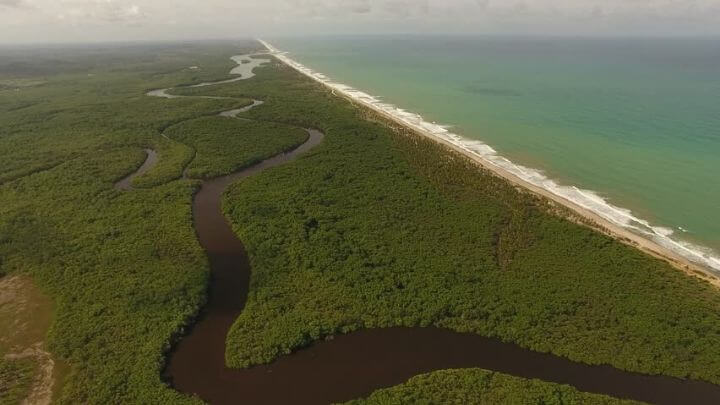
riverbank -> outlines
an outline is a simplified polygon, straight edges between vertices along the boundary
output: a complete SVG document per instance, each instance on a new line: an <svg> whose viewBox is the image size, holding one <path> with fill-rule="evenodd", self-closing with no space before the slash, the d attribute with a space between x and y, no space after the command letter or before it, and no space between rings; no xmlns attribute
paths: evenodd
<svg viewBox="0 0 720 405"><path fill-rule="evenodd" d="M47 343L53 354L72 366L56 399L59 403L154 403L195 404L199 401L174 390L161 378L171 343L188 329L206 303L210 265L193 226L192 202L199 182L179 180L194 151L171 138L188 123L214 118L219 123L234 122L216 114L263 100L268 102L237 117L323 130L326 140L292 164L279 166L230 185L222 200L223 214L247 252L252 268L249 300L226 339L226 361L233 367L287 360L287 371L313 380L319 392L349 382L380 388L366 379L380 377L369 353L393 366L408 367L427 358L407 352L408 362L392 360L397 348L416 350L417 334L390 333L398 342L376 351L368 334L385 343L387 327L424 327L428 336L424 348L444 360L440 350L457 350L459 359L468 358L463 345L437 343L437 328L499 339L539 353L548 353L583 364L607 364L637 373L720 383L720 296L714 288L599 233L544 212L538 199L462 159L450 159L444 147L426 138L394 135L387 126L362 119L362 111L277 61L256 70L257 78L221 86L177 90L177 94L217 96L231 99L143 97L150 90L228 78L229 56L258 50L257 43L237 43L159 48L137 48L142 53L95 60L71 81L66 74L47 77L48 85L6 96L8 105L25 108L0 111L0 119L14 135L0 146L9 151L5 169L42 167L49 161L64 161L62 165L0 185L0 252L3 273L28 275L59 304ZM231 164L247 149L225 138L244 136L234 130L190 139L210 141L208 159L237 145ZM148 173L134 179L132 192L115 190L114 183L142 165L145 147L156 150L160 160ZM328 380L318 375L316 365L297 367L294 359L320 361L357 372L358 378L327 368ZM357 367L334 356L313 356L332 347L369 364ZM283 378L273 362L261 377ZM270 382L271 393L296 392ZM75 63L71 51L56 57ZM318 341L318 351L298 352ZM639 388L658 391L653 385L634 384ZM512 363L500 355L503 366Z"/></svg>
<svg viewBox="0 0 720 405"><path fill-rule="evenodd" d="M250 286L252 260L253 278L258 279L255 268L259 261L275 258L278 254L256 254L256 244L245 245L238 236L253 228L248 221L232 222L243 224L242 229L233 232L228 221L239 210L250 209L254 221L278 210L282 202L273 198L260 198L249 204L238 203L237 197L220 201L227 187L242 189L246 183L268 175L259 173L269 167L281 166L320 143L322 133L311 131L309 141L296 150L232 174L205 181L193 201L194 225L200 242L207 253L212 271L208 303L199 319L171 353L167 370L168 379L176 389L214 403L234 403L240 396L254 403L329 403L368 395L377 388L396 385L417 374L439 369L471 367L483 367L521 377L543 379L546 386L556 387L557 383L573 385L582 390L661 403L674 403L680 398L689 398L698 403L707 402L719 395L714 385L624 372L611 367L584 364L471 333L460 333L440 327L382 327L365 325L359 330L351 329L340 331L327 342L319 341L320 334L291 356L276 358L269 364L239 369L227 368L225 346L227 330L236 318L244 316L246 298L256 296ZM274 69L289 77L290 81L276 86L280 89L303 86L329 103L325 108L309 94L302 96L289 94L268 104L270 108L288 112L288 102L307 100L303 105L313 106L330 113L311 124L306 121L294 125L328 128L335 138L339 134L331 129L349 113L354 117L343 128L343 133L352 134L370 122L362 119L351 105L327 96L324 90L287 69ZM234 151L233 156L268 142L262 139L244 139L244 147L232 147L233 132L221 132L213 123L217 116L193 121L201 124L190 128L178 123L169 134L169 138L191 144L195 138L214 139L212 143ZM302 211L314 216L302 220L304 240L314 239L313 234L327 225L326 221L312 213L319 208L334 205L333 198L321 198L321 203L303 204ZM247 82L241 89L214 88L215 92L197 94L189 97L262 97L251 90L258 82ZM301 181L310 173L324 173L324 165L316 161L304 170L289 166L292 180ZM319 197L328 191L328 183L311 181L318 189L294 193L302 199ZM289 113L269 118L262 111L254 110L238 122L248 125L254 119L286 120ZM343 164L350 173L353 159L336 150L331 153L322 148L316 154L350 159ZM299 264L288 266L271 266L277 269L293 269L293 275L302 277L303 267ZM210 165L223 156L223 150L208 150L197 155L213 156ZM393 136L386 126L370 124L385 134L384 141L403 138ZM414 187L410 193L411 201L424 194ZM332 241L315 241L314 247L331 246ZM343 194L353 192L350 183L343 182ZM219 114L234 117L236 109ZM318 114L298 114L303 120ZM238 354L228 351L228 363ZM334 288L331 284L321 289L326 293ZM174 132L193 134L185 139ZM241 345L243 352L256 345ZM239 183L234 180L258 174ZM334 176L325 173L323 177L326 182ZM319 300L332 307L333 301ZM262 73L272 78L272 70ZM332 256L322 254L312 260ZM372 238L373 232L360 232ZM374 172L383 178L388 173ZM222 172L233 171L227 165ZM271 193L273 187L262 187ZM275 296L274 303L283 301ZM253 106L262 104L255 99ZM512 189L503 182L503 188ZM251 332L259 328L246 328Z"/></svg>
<svg viewBox="0 0 720 405"><path fill-rule="evenodd" d="M490 160L485 156L463 146L461 142L453 142L454 138L461 138L449 133L437 125L414 119L410 121L406 116L417 118L415 114L409 113L382 103L378 103L376 98L348 86L332 82L324 75L313 71L290 58L267 42L259 40L278 60L307 77L329 88L331 92L367 109L388 123L393 123L411 132L433 140L470 159L482 167L522 188L562 206L570 210L577 217L569 216L574 221L584 224L655 257L666 261L678 269L692 276L701 278L719 288L720 282L711 258L702 264L689 258L697 253L678 243L674 244L675 250L647 238L603 217L596 212L571 200L528 181ZM685 248L687 255L677 253ZM445 137L438 136L438 127ZM399 116L393 112L398 112L404 115ZM574 188L579 194L583 191Z"/></svg>

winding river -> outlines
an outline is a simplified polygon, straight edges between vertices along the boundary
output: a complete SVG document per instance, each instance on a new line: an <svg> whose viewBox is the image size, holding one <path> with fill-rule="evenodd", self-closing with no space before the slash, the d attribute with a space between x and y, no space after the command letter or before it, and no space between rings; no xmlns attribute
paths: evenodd
<svg viewBox="0 0 720 405"><path fill-rule="evenodd" d="M145 173L151 169L158 161L158 157L156 151L151 149L145 149L146 155L146 159L140 167L134 172L119 181L115 184L115 188L121 190L129 191L133 189L132 183L133 179Z"/></svg>
<svg viewBox="0 0 720 405"><path fill-rule="evenodd" d="M720 387L705 382L631 373L608 366L591 366L548 354L539 353L494 339L436 328L394 328L363 330L320 342L277 360L271 364L244 369L230 369L225 366L225 343L227 332L244 307L248 292L251 271L248 257L242 243L233 232L221 209L222 195L228 185L237 180L292 161L322 142L324 135L317 130L307 129L309 136L306 142L290 152L278 155L239 172L205 181L193 201L193 217L197 236L209 259L211 271L208 302L196 323L180 341L170 354L165 377L176 390L199 397L212 404L321 404L348 400L365 396L377 389L402 383L412 376L438 369L477 367L523 377L568 384L585 391L660 404L720 404ZM233 82L251 77L253 68L267 61L244 56L232 57L240 65L232 72L241 76L234 79L202 84L193 87ZM119 182L116 187L129 191L131 179L149 169L158 158L148 150L148 159L138 171ZM263 103L256 99L251 106L221 113L222 117L233 117ZM168 94L171 89L153 90L148 95L169 98L182 97Z"/></svg>

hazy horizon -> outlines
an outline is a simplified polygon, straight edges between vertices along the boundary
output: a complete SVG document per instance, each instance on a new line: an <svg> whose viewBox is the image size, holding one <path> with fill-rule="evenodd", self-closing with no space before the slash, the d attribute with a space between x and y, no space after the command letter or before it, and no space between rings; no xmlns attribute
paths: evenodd
<svg viewBox="0 0 720 405"><path fill-rule="evenodd" d="M40 43L85 43L221 39L271 36L378 35L438 35L629 37L720 37L720 0L517 0L511 1L489 0L276 0L234 2L230 0L212 0L200 4L186 0L0 0L0 44Z"/></svg>
<svg viewBox="0 0 720 405"><path fill-rule="evenodd" d="M324 34L292 36L284 35L221 37L174 38L160 39L104 39L93 41L52 41L0 42L0 47L5 49L35 47L41 48L46 47L58 48L80 46L105 46L150 45L159 44L218 42L252 40L267 40L271 43L275 40L294 38L321 39L332 39L387 38L420 38L424 37L433 38L463 38L470 39L474 38L490 40L494 39L521 40L584 40L591 41L595 40L604 41L639 40L658 41L663 40L694 41L715 41L720 40L720 34L696 35L621 35L616 36L584 35L523 35L501 34L447 34L441 33L427 34L405 33L390 33L386 34L342 34L338 35Z"/></svg>

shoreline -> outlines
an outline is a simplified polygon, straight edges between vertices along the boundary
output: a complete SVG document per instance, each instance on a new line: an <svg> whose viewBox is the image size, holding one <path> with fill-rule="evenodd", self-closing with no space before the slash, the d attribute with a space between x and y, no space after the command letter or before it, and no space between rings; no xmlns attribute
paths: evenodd
<svg viewBox="0 0 720 405"><path fill-rule="evenodd" d="M411 123L398 116L387 111L376 104L377 99L348 86L331 82L327 76L314 72L288 57L265 41L260 39L258 41L278 60L291 68L330 89L333 95L340 96L369 110L382 118L398 125L416 134L430 139L471 160L494 174L503 178L513 184L562 206L570 210L585 221L580 221L570 218L575 222L584 224L623 243L664 261L689 275L706 281L715 286L720 287L720 274L714 272L712 265L698 263L659 243L643 236L605 218L596 212L549 190L532 183L509 171L483 156L438 135L428 128L431 124L425 122ZM679 246L697 255L697 253L674 241ZM397 111L407 113L398 107ZM573 187L577 192L582 193L579 189Z"/></svg>
<svg viewBox="0 0 720 405"><path fill-rule="evenodd" d="M198 241L206 253L210 266L210 276L207 299L201 313L193 319L184 336L175 335L173 349L169 351L163 375L167 383L176 390L214 404L232 404L241 396L251 403L337 403L367 396L381 388L396 386L417 375L444 369L481 368L519 378L536 379L549 383L570 385L579 391L662 404L672 404L683 398L700 403L717 401L720 396L720 387L708 382L630 371L605 364L585 363L555 354L546 353L495 338L437 327L391 327L367 329L361 324L347 331L324 332L335 338L318 340L311 345L296 345L289 356L278 353L272 362L257 361L256 366L236 369L226 367L228 331L246 308L252 272L248 250L235 232L221 204L226 189L234 181L292 161L322 142L325 134L317 130L306 129L310 137L300 146L233 173L205 180L192 199L193 224ZM366 109L361 109L383 123L404 132L407 127L394 125ZM247 110L263 103L256 100L243 109ZM239 110L231 110L219 116L232 116ZM352 119L362 121L365 117L360 116Z"/></svg>

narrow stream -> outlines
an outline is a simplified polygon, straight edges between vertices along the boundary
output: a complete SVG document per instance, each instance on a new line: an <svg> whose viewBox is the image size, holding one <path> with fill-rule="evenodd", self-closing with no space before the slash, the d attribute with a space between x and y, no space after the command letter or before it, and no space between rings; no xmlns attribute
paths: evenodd
<svg viewBox="0 0 720 405"><path fill-rule="evenodd" d="M115 186L116 189L128 191L133 189L132 180L137 177L145 173L153 167L158 161L158 157L156 151L149 149L145 149L147 157L143 164L134 172L124 178L116 183Z"/></svg>
<svg viewBox="0 0 720 405"><path fill-rule="evenodd" d="M580 390L660 404L720 404L720 387L705 382L631 373L608 366L592 366L571 361L561 357L536 352L511 344L473 334L461 333L435 328L394 328L363 330L318 343L277 360L270 364L244 369L230 369L225 366L225 341L228 330L245 306L251 271L248 257L242 243L233 232L221 209L222 196L227 186L235 181L292 161L322 142L324 135L317 130L308 129L309 139L293 151L276 156L236 173L205 181L193 201L193 217L197 236L209 259L211 271L208 302L197 322L180 341L170 354L165 376L174 388L186 394L195 395L212 404L327 404L366 396L376 389L400 384L415 375L439 369L477 367L501 372L516 376L572 385ZM256 100L250 107L220 113L231 118L262 103ZM165 89L148 93L148 95L172 98Z"/></svg>

